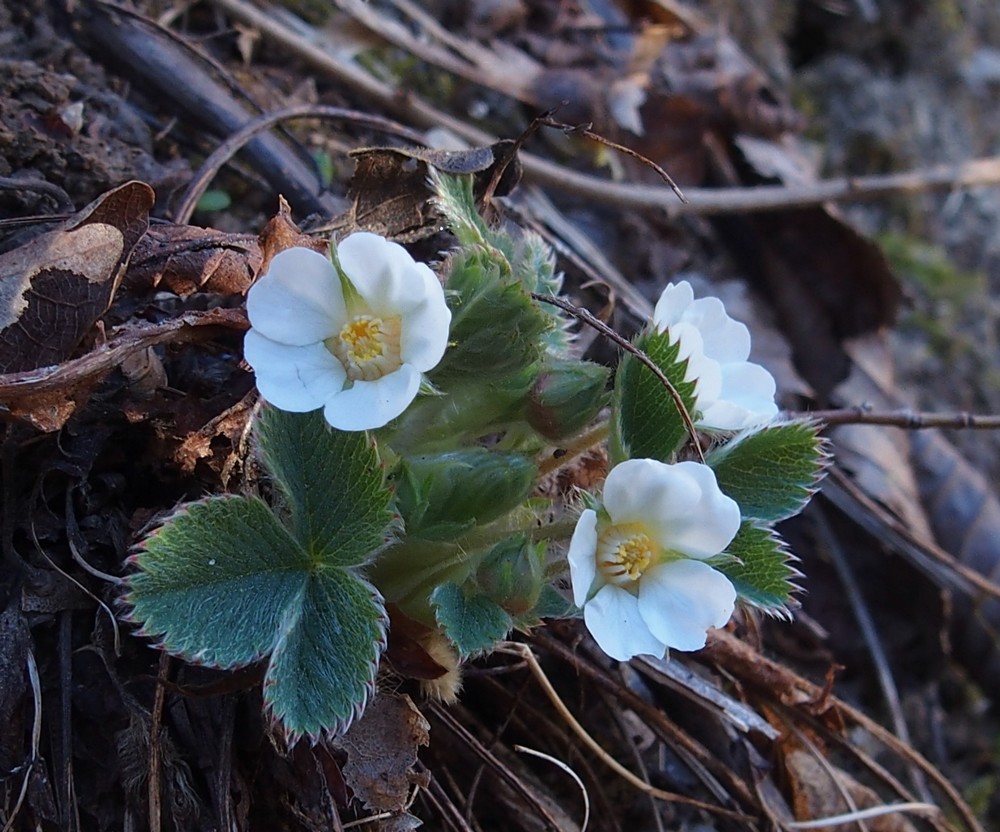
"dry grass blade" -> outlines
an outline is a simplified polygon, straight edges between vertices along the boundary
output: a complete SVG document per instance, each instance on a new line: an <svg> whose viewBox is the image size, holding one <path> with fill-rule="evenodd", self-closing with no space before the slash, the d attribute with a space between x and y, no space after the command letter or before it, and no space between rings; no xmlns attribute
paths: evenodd
<svg viewBox="0 0 1000 832"><path fill-rule="evenodd" d="M554 765L571 777L580 789L584 804L584 815L583 820L580 826L580 832L586 832L589 823L590 813L590 802L588 792L582 780L571 767L562 761L552 756L536 750L520 745L515 745L514 750L518 752L534 756L547 761Z"/></svg>
<svg viewBox="0 0 1000 832"><path fill-rule="evenodd" d="M583 744L599 757L603 762L624 780L641 791L665 801L690 805L722 816L744 820L750 819L741 813L735 812L678 794L659 789L642 780L620 764L586 731L569 710L551 683L529 647L518 643L509 642L500 646L497 652L505 652L522 658L561 717Z"/></svg>

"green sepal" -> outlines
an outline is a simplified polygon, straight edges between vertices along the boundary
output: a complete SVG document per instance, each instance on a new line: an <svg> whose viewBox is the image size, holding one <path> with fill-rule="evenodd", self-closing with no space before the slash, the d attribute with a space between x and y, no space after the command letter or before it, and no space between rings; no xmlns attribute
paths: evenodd
<svg viewBox="0 0 1000 832"><path fill-rule="evenodd" d="M576 606L551 585L546 583L542 587L538 600L534 608L527 613L516 617L515 624L518 628L527 629L537 626L545 619L557 619L570 617L576 612Z"/></svg>
<svg viewBox="0 0 1000 832"><path fill-rule="evenodd" d="M724 552L736 559L714 565L732 581L741 601L774 615L786 615L791 596L796 588L794 581L802 575L791 563L796 559L787 549L782 539L771 529L749 520L744 520L736 536Z"/></svg>
<svg viewBox="0 0 1000 832"><path fill-rule="evenodd" d="M457 533L473 524L485 524L507 513L525 500L533 489L537 471L534 460L520 453L482 448L470 448L445 453L414 456L403 459L393 475L397 485L397 509L403 518L407 536L438 536L439 527L443 525Z"/></svg>
<svg viewBox="0 0 1000 832"><path fill-rule="evenodd" d="M438 623L463 657L488 650L507 635L513 625L512 617L494 601L484 594L476 592L468 595L462 587L454 583L446 583L437 587L430 597Z"/></svg>
<svg viewBox="0 0 1000 832"><path fill-rule="evenodd" d="M616 374L611 444L615 464L630 458L647 458L668 462L689 435L685 423L670 392L647 366L631 353L624 353ZM667 334L648 329L636 339L635 346L649 357L676 389L691 419L695 418L695 381L684 381L688 364L687 359L679 359L680 341L672 345Z"/></svg>
<svg viewBox="0 0 1000 832"><path fill-rule="evenodd" d="M262 464L271 475L288 509L290 531L315 561L330 565L355 566L368 562L388 541L387 530L392 519L390 506L392 494L386 485L381 463L373 443L364 432L335 431L326 423L320 410L307 413L293 413L267 406L262 412L256 429Z"/></svg>
<svg viewBox="0 0 1000 832"><path fill-rule="evenodd" d="M706 457L706 462L715 472L720 489L739 504L743 516L769 522L776 522L797 514L810 499L829 462L824 440L819 436L817 426L807 422L789 422L767 426L742 435L712 451Z"/></svg>
<svg viewBox="0 0 1000 832"><path fill-rule="evenodd" d="M552 319L542 311L511 272L510 264L499 250L484 245L460 249L451 255L444 266L452 316L449 347L442 360L428 376L436 386L447 391L455 379L478 379L485 383L496 384L501 378L517 374L536 363L542 352L542 337L553 325Z"/></svg>
<svg viewBox="0 0 1000 832"><path fill-rule="evenodd" d="M265 703L292 738L342 730L359 714L371 692L383 648L387 618L382 599L372 587L349 570L332 564L317 564L307 549L287 531L268 506L257 498L215 497L182 508L145 540L133 560L140 570L128 578L125 602L131 606L131 618L142 623L142 634L159 638L162 648L189 661L227 669L246 665L270 655L264 685Z"/></svg>

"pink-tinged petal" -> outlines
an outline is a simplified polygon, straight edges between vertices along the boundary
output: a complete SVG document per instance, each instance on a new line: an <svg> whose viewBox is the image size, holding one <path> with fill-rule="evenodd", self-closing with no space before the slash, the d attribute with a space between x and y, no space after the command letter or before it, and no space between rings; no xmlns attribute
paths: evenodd
<svg viewBox="0 0 1000 832"><path fill-rule="evenodd" d="M657 541L665 548L698 559L708 558L723 551L736 535L741 523L740 509L737 503L720 490L713 470L706 465L692 461L686 461L670 466L671 487L654 492L650 501L651 516L645 523ZM676 496L683 492L683 498Z"/></svg>
<svg viewBox="0 0 1000 832"><path fill-rule="evenodd" d="M424 266L420 271L425 287L426 296L423 303L414 307L402 318L401 355L403 361L411 364L423 372L427 372L438 364L443 356L448 344L451 317L451 313L445 300L443 289L434 274Z"/></svg>
<svg viewBox="0 0 1000 832"><path fill-rule="evenodd" d="M286 344L300 346L321 341L338 333L347 319L342 290L334 268L327 258L317 252L301 247L283 250L272 259L267 272L248 290L247 311L252 326L267 338Z"/></svg>
<svg viewBox="0 0 1000 832"><path fill-rule="evenodd" d="M619 661L626 661L636 655L651 655L660 659L666 654L666 645L652 634L642 618L636 597L618 586L606 585L584 606L584 621L589 631L603 651L610 657Z"/></svg>
<svg viewBox="0 0 1000 832"><path fill-rule="evenodd" d="M700 421L705 427L723 430L738 430L763 424L776 416L779 411L774 400L776 389L775 380L768 371L759 365L748 362L742 362L722 366L722 393L719 401L704 410Z"/></svg>
<svg viewBox="0 0 1000 832"><path fill-rule="evenodd" d="M567 555L569 564L574 603L579 607L583 607L594 583L597 574L596 557L598 539L597 524L598 518L595 510L587 509L581 514L571 539Z"/></svg>
<svg viewBox="0 0 1000 832"><path fill-rule="evenodd" d="M436 279L425 264L417 264L403 247L376 234L365 232L357 232L350 235L337 245L337 255L341 266L360 296L375 315L406 315L426 299L427 275L437 283Z"/></svg>
<svg viewBox="0 0 1000 832"><path fill-rule="evenodd" d="M404 364L400 369L374 381L355 381L353 386L338 393L328 400L324 412L327 422L335 428L346 431L356 431L380 428L401 414L415 398L420 387L421 373L411 366Z"/></svg>
<svg viewBox="0 0 1000 832"><path fill-rule="evenodd" d="M697 327L703 337L705 354L720 363L739 362L745 361L749 354L751 342L749 330L744 324L729 317L721 300L714 297L696 299L685 312L683 320Z"/></svg>
<svg viewBox="0 0 1000 832"><path fill-rule="evenodd" d="M346 376L343 365L320 343L297 346L291 346L268 339L252 328L245 334L244 347L245 359L255 371L257 387L264 399L277 408L293 412L307 412L319 408L333 395L342 389Z"/></svg>
<svg viewBox="0 0 1000 832"><path fill-rule="evenodd" d="M682 281L676 284L671 283L664 289L654 308L653 322L655 327L661 332L678 323L693 300L693 289L687 281Z"/></svg>
<svg viewBox="0 0 1000 832"><path fill-rule="evenodd" d="M725 626L735 607L736 591L727 577L703 562L685 559L653 567L644 574L640 582L637 606L644 623L653 636L671 648L686 651L698 650L705 646L708 628Z"/></svg>

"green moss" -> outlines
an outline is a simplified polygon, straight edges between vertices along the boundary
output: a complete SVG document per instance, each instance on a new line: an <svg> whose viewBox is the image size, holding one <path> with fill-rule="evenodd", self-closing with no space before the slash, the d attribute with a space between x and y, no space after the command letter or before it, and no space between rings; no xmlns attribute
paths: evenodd
<svg viewBox="0 0 1000 832"><path fill-rule="evenodd" d="M932 301L945 302L961 305L983 296L987 287L985 275L979 272L967 272L955 266L941 247L929 244L911 236L888 231L877 238L880 245L890 264L900 277L912 283Z"/></svg>

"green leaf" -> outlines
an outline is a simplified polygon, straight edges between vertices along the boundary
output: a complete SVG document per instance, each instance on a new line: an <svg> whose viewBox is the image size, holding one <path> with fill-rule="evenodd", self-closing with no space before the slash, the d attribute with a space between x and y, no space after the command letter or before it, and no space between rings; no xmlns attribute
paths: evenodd
<svg viewBox="0 0 1000 832"><path fill-rule="evenodd" d="M242 666L258 660L272 650L290 608L300 601L308 579L309 556L300 544L281 526L267 505L257 498L215 497L182 508L145 541L134 559L141 571L129 577L126 600L132 607L132 619L142 622L144 635L160 636L165 650L189 660L223 668Z"/></svg>
<svg viewBox="0 0 1000 832"><path fill-rule="evenodd" d="M319 410L308 413L292 413L268 406L263 412L258 424L257 435L263 463L274 479L289 507L291 532L314 560L333 565L350 566L365 564L386 542L386 531L392 517L390 507L391 493L385 484L381 464L373 444L365 433L337 431L328 426Z"/></svg>
<svg viewBox="0 0 1000 832"><path fill-rule="evenodd" d="M755 432L745 434L709 453L705 461L714 469L721 490L739 503L743 516L770 522L781 520L797 514L809 500L824 472L829 458L815 425L805 422L790 422L765 427Z"/></svg>
<svg viewBox="0 0 1000 832"><path fill-rule="evenodd" d="M322 732L341 733L360 715L373 692L380 658L385 647L388 618L381 596L371 585L341 568L330 567L311 575L301 599L289 612L265 677L265 703L293 736L306 735L315 736Z"/></svg>
<svg viewBox="0 0 1000 832"><path fill-rule="evenodd" d="M523 616L517 616L516 625L522 628L528 628L536 626L545 618L556 619L569 617L575 612L575 605L549 584L544 584L535 607Z"/></svg>
<svg viewBox="0 0 1000 832"><path fill-rule="evenodd" d="M472 174L457 175L444 173L431 165L427 165L432 186L437 194L435 203L445 218L452 232L462 245L482 244L491 241L492 234L479 214L474 194L474 178Z"/></svg>
<svg viewBox="0 0 1000 832"><path fill-rule="evenodd" d="M504 638L513 625L512 617L498 605L484 594L466 595L462 587L454 583L447 583L437 587L431 596L438 622L463 657L491 648L496 642Z"/></svg>
<svg viewBox="0 0 1000 832"><path fill-rule="evenodd" d="M159 636L164 649L189 661L225 668L244 666L271 654L265 677L265 701L292 736L342 730L359 714L371 692L385 640L387 617L380 594L346 568L313 562L306 549L281 525L269 507L257 498L215 497L183 508L146 540L135 559L140 571L129 577L126 599L146 635Z"/></svg>
<svg viewBox="0 0 1000 832"><path fill-rule="evenodd" d="M615 384L612 448L620 458L616 462L629 458L647 458L668 462L688 435L683 419L669 391L649 368L634 355L626 353L619 364ZM680 342L671 345L667 334L654 331L642 333L635 343L664 374L679 394L690 416L695 417L695 381L683 381L687 370L687 360L678 360Z"/></svg>
<svg viewBox="0 0 1000 832"><path fill-rule="evenodd" d="M459 250L452 255L445 267L452 317L449 348L441 362L429 375L431 382L446 392L452 380L474 378L489 384L500 384L503 378L518 374L535 363L542 353L542 337L553 325L552 319L540 310L521 284L512 276L508 262L497 249L478 246Z"/></svg>
<svg viewBox="0 0 1000 832"><path fill-rule="evenodd" d="M785 614L792 593L796 588L793 581L802 574L790 564L794 559L779 536L771 529L746 520L725 552L736 559L715 565L733 582L741 601L773 614Z"/></svg>

